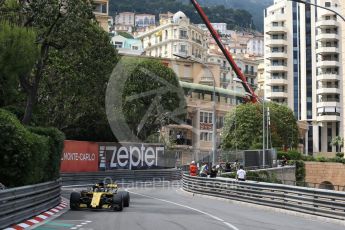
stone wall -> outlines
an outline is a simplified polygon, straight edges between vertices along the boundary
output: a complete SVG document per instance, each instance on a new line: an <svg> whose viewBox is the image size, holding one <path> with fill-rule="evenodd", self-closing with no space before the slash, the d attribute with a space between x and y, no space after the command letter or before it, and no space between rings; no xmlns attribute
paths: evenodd
<svg viewBox="0 0 345 230"><path fill-rule="evenodd" d="M292 185L294 185L296 180L295 172L296 170L295 166L286 166L284 167L271 168L267 169L255 170L252 171L258 172L263 171L267 171L270 175L274 174L277 179L281 180L283 184Z"/></svg>
<svg viewBox="0 0 345 230"><path fill-rule="evenodd" d="M341 163L318 162L305 162L306 175L305 180L306 182L315 183L315 187L319 188L326 184L327 184L334 187L334 190L340 190L345 191L345 165Z"/></svg>

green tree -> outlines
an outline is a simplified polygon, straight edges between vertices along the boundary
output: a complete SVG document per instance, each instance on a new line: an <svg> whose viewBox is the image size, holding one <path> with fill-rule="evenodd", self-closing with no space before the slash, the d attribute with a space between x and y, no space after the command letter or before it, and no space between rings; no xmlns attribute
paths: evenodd
<svg viewBox="0 0 345 230"><path fill-rule="evenodd" d="M337 151L341 152L339 151L341 151L341 147L343 147L344 141L345 140L341 137L339 136L335 136L337 137L332 138L331 143L330 142L331 146L335 146L337 147Z"/></svg>
<svg viewBox="0 0 345 230"><path fill-rule="evenodd" d="M53 126L63 131L66 135L67 139L97 141L114 141L116 140L112 133L108 123L105 111L105 94L108 81L112 71L117 62L117 56L116 51L110 43L108 34L95 24L87 24L78 31L78 36L68 42L63 50L51 52L50 56L47 62L47 67L44 72L41 87L38 93L40 123L46 126Z"/></svg>
<svg viewBox="0 0 345 230"><path fill-rule="evenodd" d="M109 120L113 127L118 125L126 124L129 131L128 136L121 138L121 141L135 141L135 137L143 141L148 141L152 135L156 134L162 126L172 123L179 123L185 118L186 110L186 104L184 96L184 92L180 86L176 75L173 70L165 66L160 62L156 60L141 58L136 58L124 57L120 64L124 67L112 75L112 80L109 84L107 97L113 99L113 104L108 100L107 104L110 110L108 108ZM117 84L118 81L123 81L121 85ZM114 89L109 91L113 86L115 84Z"/></svg>
<svg viewBox="0 0 345 230"><path fill-rule="evenodd" d="M0 19L5 19L25 28L34 28L37 33L35 41L40 47L39 54L31 71L20 75L19 78L21 86L27 96L25 112L22 122L25 124L29 124L32 118L33 111L37 101L37 96L39 88L50 54L55 51L59 51L64 49L70 41L77 38L80 31L84 26L91 23L94 18L92 11L92 5L90 1L78 0L67 0L63 1L57 0L18 1L8 0L1 6Z"/></svg>
<svg viewBox="0 0 345 230"><path fill-rule="evenodd" d="M18 96L19 92L18 93L19 76L21 76L29 73L33 67L39 54L39 46L35 44L36 38L36 33L33 29L17 26L6 21L2 21L0 24L0 95L0 107L12 104Z"/></svg>
<svg viewBox="0 0 345 230"><path fill-rule="evenodd" d="M262 134L263 136L262 127L263 127L262 120L263 115L262 110L262 104L255 104L249 103L237 106L234 110L227 114L225 118L225 123L222 134L223 139L222 146L223 149L253 149L262 148ZM296 121L291 110L285 106L273 103L266 103L265 106L270 108L270 119L271 121L270 132L272 136L272 146L279 148L285 146L293 148L297 147L298 141L298 129Z"/></svg>

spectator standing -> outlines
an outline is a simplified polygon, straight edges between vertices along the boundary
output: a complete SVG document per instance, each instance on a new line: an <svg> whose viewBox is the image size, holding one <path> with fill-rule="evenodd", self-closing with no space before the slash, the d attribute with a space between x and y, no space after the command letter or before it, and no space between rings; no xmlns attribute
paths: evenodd
<svg viewBox="0 0 345 230"><path fill-rule="evenodd" d="M281 166L284 167L287 163L287 158L284 156L282 156L282 161Z"/></svg>
<svg viewBox="0 0 345 230"><path fill-rule="evenodd" d="M192 161L190 165L190 176L197 176L198 172L198 168L195 163L195 161Z"/></svg>
<svg viewBox="0 0 345 230"><path fill-rule="evenodd" d="M216 166L214 165L211 170L210 173L210 178L216 178L218 173L219 165Z"/></svg>
<svg viewBox="0 0 345 230"><path fill-rule="evenodd" d="M225 166L225 170L223 171L227 172L231 172L231 166L229 162L226 162Z"/></svg>
<svg viewBox="0 0 345 230"><path fill-rule="evenodd" d="M242 164L239 168L239 169L236 174L236 179L240 181L245 181L246 179L246 174L245 169L244 171Z"/></svg>
<svg viewBox="0 0 345 230"><path fill-rule="evenodd" d="M205 161L201 167L200 172L200 176L203 177L207 177L208 173L208 166L206 162Z"/></svg>

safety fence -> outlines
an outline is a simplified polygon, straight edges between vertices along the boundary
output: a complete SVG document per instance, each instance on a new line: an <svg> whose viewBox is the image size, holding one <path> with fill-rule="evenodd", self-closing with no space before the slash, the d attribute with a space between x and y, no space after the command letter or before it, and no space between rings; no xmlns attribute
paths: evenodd
<svg viewBox="0 0 345 230"><path fill-rule="evenodd" d="M61 180L55 180L57 181L48 182L34 185L15 188L10 189L0 190L0 229L2 229L13 224L18 223L33 216L37 215L50 209L56 206L60 203L61 199L60 197L61 193Z"/></svg>
<svg viewBox="0 0 345 230"><path fill-rule="evenodd" d="M100 172L84 173L61 173L62 183L64 185L78 185L91 184L96 183L105 179L111 179L112 181L120 183L130 182L161 181L170 181L179 180L182 178L182 174L181 170L175 169L159 169L155 170L117 170Z"/></svg>
<svg viewBox="0 0 345 230"><path fill-rule="evenodd" d="M212 196L251 203L288 210L315 215L343 220L345 220L345 192L338 192L327 190L299 187L286 185L249 181L237 181L233 179L223 178L210 178L192 177L187 175L183 175L182 184L185 191L199 194Z"/></svg>

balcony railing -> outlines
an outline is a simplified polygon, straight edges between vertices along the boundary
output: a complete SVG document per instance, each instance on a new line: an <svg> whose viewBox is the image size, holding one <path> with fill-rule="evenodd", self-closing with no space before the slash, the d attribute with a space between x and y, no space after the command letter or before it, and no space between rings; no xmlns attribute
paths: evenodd
<svg viewBox="0 0 345 230"><path fill-rule="evenodd" d="M176 138L175 141L174 141L176 145L181 145L192 146L192 141L191 139L179 138L180 139Z"/></svg>

